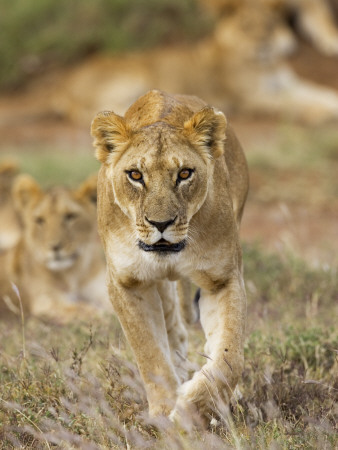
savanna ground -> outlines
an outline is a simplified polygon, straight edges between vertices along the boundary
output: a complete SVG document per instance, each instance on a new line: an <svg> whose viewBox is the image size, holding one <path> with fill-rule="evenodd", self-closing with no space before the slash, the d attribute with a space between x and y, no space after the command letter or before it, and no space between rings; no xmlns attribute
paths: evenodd
<svg viewBox="0 0 338 450"><path fill-rule="evenodd" d="M230 410L220 406L221 420L207 431L192 430L184 420L177 428L166 419L149 420L144 391L131 352L115 317L93 318L90 323L79 320L65 326L19 317L11 323L0 323L0 448L74 448L87 449L110 448L216 449L220 448L337 449L338 381L338 337L337 326L338 290L337 279L338 257L338 132L336 124L311 128L270 119L232 117L232 122L245 149L250 168L251 188L242 225L242 236L248 307L244 374L239 386L242 396L234 400ZM98 168L90 142L89 127L76 126L55 117L30 117L27 113L35 105L25 104L24 91L22 96L6 96L0 106L0 160L8 156L17 158L22 171L32 174L45 186L56 183L76 184ZM293 60L294 67L302 74L337 88L336 63L322 60L314 69L311 50L304 48L301 58ZM189 358L191 370L203 364L203 332L197 323L189 329L190 341ZM47 52L41 59L24 61L19 67L39 73L45 57L48 63L56 57ZM97 38L104 39L115 29L108 22ZM22 71L11 75L14 84L28 73ZM20 46L11 49L10 57L21 58ZM121 35L109 35L109 43L120 43ZM3 70L1 82L8 85L9 71ZM84 41L82 54L93 51ZM23 35L26 48L35 44ZM72 59L73 53L66 55L61 45L60 55ZM24 33L23 22L16 22L12 22ZM45 2L38 1L35 6L43 11ZM171 29L163 21L159 32ZM72 27L71 15L64 23ZM137 32L138 21L131 22ZM149 40L159 38L149 33ZM115 2L123 9L124 2ZM87 39L88 33L77 37ZM90 9L87 17L94 17ZM163 38L170 41L170 33Z"/></svg>
<svg viewBox="0 0 338 450"><path fill-rule="evenodd" d="M242 397L233 403L232 409L220 408L222 419L218 426L205 432L191 430L184 420L177 428L166 419L149 420L145 412L147 407L143 388L129 348L113 315L104 319L93 319L90 324L78 321L66 326L59 326L30 319L23 325L19 319L10 325L1 323L0 366L1 387L0 430L1 448L78 448L85 449L108 448L173 448L177 449L234 448L293 448L334 449L337 445L336 425L338 384L337 379L337 357L338 339L334 317L338 292L336 281L336 271L332 268L312 269L303 261L289 255L268 254L252 245L244 245L247 290L249 299L247 337L245 347L245 367L240 387ZM190 344L189 359L192 368L203 364L202 347L202 332L198 324L190 328Z"/></svg>

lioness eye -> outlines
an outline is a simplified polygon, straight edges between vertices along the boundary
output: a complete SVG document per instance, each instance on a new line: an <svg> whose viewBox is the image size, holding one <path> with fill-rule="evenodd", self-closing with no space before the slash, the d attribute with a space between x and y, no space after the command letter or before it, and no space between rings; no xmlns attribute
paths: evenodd
<svg viewBox="0 0 338 450"><path fill-rule="evenodd" d="M41 225L45 222L45 219L43 217L39 216L35 218L35 220L36 224Z"/></svg>
<svg viewBox="0 0 338 450"><path fill-rule="evenodd" d="M185 180L189 178L192 175L193 171L192 169L183 169L179 172L178 177L178 181Z"/></svg>
<svg viewBox="0 0 338 450"><path fill-rule="evenodd" d="M132 180L137 181L142 181L143 179L143 178L142 174L138 171L131 171L127 173Z"/></svg>
<svg viewBox="0 0 338 450"><path fill-rule="evenodd" d="M69 212L71 213L66 213L64 217L66 221L71 221L73 220L78 216L74 213Z"/></svg>

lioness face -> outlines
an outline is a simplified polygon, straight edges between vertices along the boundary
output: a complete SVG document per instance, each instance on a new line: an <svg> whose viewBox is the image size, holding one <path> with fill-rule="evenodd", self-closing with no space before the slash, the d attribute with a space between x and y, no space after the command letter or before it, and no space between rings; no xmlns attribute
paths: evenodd
<svg viewBox="0 0 338 450"><path fill-rule="evenodd" d="M130 128L123 118L110 112L100 113L92 123L92 133L95 138L98 159L105 164L107 180L112 186L114 194L114 201L129 219L131 223L136 245L144 252L155 252L166 255L183 251L195 231L190 226L191 219L201 207L205 200L208 192L208 182L211 178L215 160L223 153L226 123L224 115L208 107L196 113L189 119L176 126L162 121L156 121L152 124L134 130Z"/></svg>
<svg viewBox="0 0 338 450"><path fill-rule="evenodd" d="M206 197L208 167L203 158L194 152L188 141L178 137L169 128L162 125L150 127L146 130L136 133L129 146L116 163L112 162L111 173L116 202L124 212L134 222L135 236L139 248L144 251L165 253L182 251L187 243L190 219L198 210Z"/></svg>
<svg viewBox="0 0 338 450"><path fill-rule="evenodd" d="M95 207L89 195L82 190L73 191L69 189L60 187L44 192L33 179L23 175L14 186L14 192L17 208L22 219L24 230L24 241L35 261L52 271L61 271L69 269L84 258L89 246L95 239L96 230L95 219ZM96 199L92 191L92 200ZM97 188L93 185L93 190Z"/></svg>

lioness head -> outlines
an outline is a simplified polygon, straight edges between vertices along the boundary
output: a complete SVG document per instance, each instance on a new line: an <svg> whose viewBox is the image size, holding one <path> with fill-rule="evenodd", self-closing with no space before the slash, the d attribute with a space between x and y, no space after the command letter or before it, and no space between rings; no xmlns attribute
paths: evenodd
<svg viewBox="0 0 338 450"><path fill-rule="evenodd" d="M73 190L63 187L57 187L44 191L34 179L27 175L20 175L15 182L13 188L13 197L16 209L20 216L23 227L24 244L32 257L32 261L37 262L52 271L61 271L73 267L88 252L88 248L96 238L96 176L92 176L77 189Z"/></svg>
<svg viewBox="0 0 338 450"><path fill-rule="evenodd" d="M124 118L110 111L99 113L92 123L92 134L95 139L96 155L106 168L106 173L113 189L115 202L130 220L137 245L142 251L166 254L183 250L188 241L189 223L204 202L208 191L208 181L211 176L215 160L223 153L226 124L224 115L207 106L200 105L201 109L195 113L180 101L172 98L172 109L168 109L162 114L158 106L161 102L161 93L151 91L145 101L141 98L129 109ZM154 96L155 102L149 101Z"/></svg>

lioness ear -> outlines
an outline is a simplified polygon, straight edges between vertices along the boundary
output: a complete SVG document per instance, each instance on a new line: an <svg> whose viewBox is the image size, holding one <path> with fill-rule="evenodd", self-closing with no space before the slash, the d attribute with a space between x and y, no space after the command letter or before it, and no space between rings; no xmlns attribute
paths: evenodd
<svg viewBox="0 0 338 450"><path fill-rule="evenodd" d="M99 161L103 163L106 162L110 154L119 150L129 139L130 133L124 118L110 111L105 111L98 113L92 122L91 129L91 134L94 138L94 145L96 149L96 156Z"/></svg>
<svg viewBox="0 0 338 450"><path fill-rule="evenodd" d="M12 194L15 208L19 211L24 209L29 206L33 205L43 196L43 192L40 186L31 176L24 174L17 176L13 184L12 190Z"/></svg>
<svg viewBox="0 0 338 450"><path fill-rule="evenodd" d="M75 197L79 200L85 200L95 204L97 203L97 174L95 174L88 177L75 191Z"/></svg>
<svg viewBox="0 0 338 450"><path fill-rule="evenodd" d="M210 107L206 107L197 112L188 120L184 124L184 131L186 135L192 143L200 147L207 158L211 157L215 159L222 155L224 152L224 142L226 138L226 130L227 124L226 119L223 113L215 110Z"/></svg>

